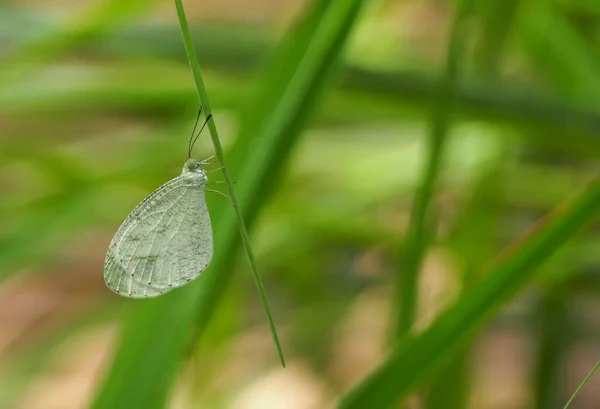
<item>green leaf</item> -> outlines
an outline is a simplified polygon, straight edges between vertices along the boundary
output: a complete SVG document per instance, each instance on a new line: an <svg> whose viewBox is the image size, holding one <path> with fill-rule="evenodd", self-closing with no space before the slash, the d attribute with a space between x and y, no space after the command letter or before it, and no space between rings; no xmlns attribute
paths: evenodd
<svg viewBox="0 0 600 409"><path fill-rule="evenodd" d="M421 384L434 371L441 368L452 360L483 322L503 304L509 300L533 278L536 269L598 212L600 208L600 182L598 181L589 186L581 195L569 204L558 208L544 220L541 221L526 239L514 246L505 254L504 261L478 285L465 293L461 300L440 317L427 329L419 335L404 338L398 341L393 350L383 364L339 401L339 407L345 409L374 408L386 407L401 398L405 397Z"/></svg>

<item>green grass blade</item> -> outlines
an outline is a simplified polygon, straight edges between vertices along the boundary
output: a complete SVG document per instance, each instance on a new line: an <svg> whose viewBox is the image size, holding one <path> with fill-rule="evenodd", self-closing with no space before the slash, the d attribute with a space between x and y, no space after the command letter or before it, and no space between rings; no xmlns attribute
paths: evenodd
<svg viewBox="0 0 600 409"><path fill-rule="evenodd" d="M240 134L228 157L233 158L229 166L238 181L238 198L244 218L249 225L254 221L262 204L276 184L311 112L314 108L332 69L339 56L358 13L362 0L340 1L317 0L311 4L304 17L290 30L267 67L258 95L250 97L249 107L240 127ZM206 277L199 300L197 322L199 336L206 326L219 299L223 293L232 274L230 253L235 250L235 242L230 236L229 229L224 227L223 252L216 254L212 264L219 273ZM223 223L228 225L231 220L225 217ZM224 216L216 208L215 216Z"/></svg>
<svg viewBox="0 0 600 409"><path fill-rule="evenodd" d="M28 213L26 221L22 223L19 231L12 235L6 240L0 239L0 282L16 273L18 268L24 265L31 265L45 257L39 249L52 249L76 231L82 231L93 225L94 220L89 218L89 209L97 202L97 197L92 189L84 189L78 191L61 194L45 200Z"/></svg>
<svg viewBox="0 0 600 409"><path fill-rule="evenodd" d="M423 404L423 409L461 409L468 406L470 380L469 375L470 363L468 350L462 350L457 356L444 370L437 373L431 386L426 388L422 394Z"/></svg>
<svg viewBox="0 0 600 409"><path fill-rule="evenodd" d="M503 183L504 169L506 155L503 148L500 154L492 159L493 163L477 180L471 190L470 200L462 203L460 212L456 217L455 226L452 233L444 239L444 244L448 245L459 261L460 269L461 295L468 289L473 287L482 279L481 274L489 266L489 262L495 255L497 243L498 225L502 223L501 210L504 197ZM449 409L466 407L471 393L472 368L471 361L473 346L468 342L465 347L447 367L436 374L431 384L423 392L424 409Z"/></svg>
<svg viewBox="0 0 600 409"><path fill-rule="evenodd" d="M239 183L237 198L245 221L250 227L258 212L261 204L277 178L284 170L285 162L296 143L310 111L315 105L324 87L328 75L339 56L362 2L358 0L318 0L312 4L298 26L292 28L284 40L265 78L263 93L249 101L257 109L252 112L261 117L254 119L262 123L260 127L248 130L246 122L242 128L244 137L239 138L231 154L230 171ZM199 334L205 329L234 271L231 266L239 240L237 218L226 213L223 206L211 212L215 227L215 254L211 265L201 278L182 289L158 298L135 303L133 314L126 320L113 364L93 405L94 409L145 409L162 408L190 341L192 330ZM252 155L248 155L247 147L252 144ZM273 73L278 73L275 81Z"/></svg>
<svg viewBox="0 0 600 409"><path fill-rule="evenodd" d="M231 202L238 220L241 239L252 271L254 281L258 291L260 300L268 320L273 339L277 349L282 366L285 367L285 361L282 348L273 318L271 313L266 294L256 263L254 254L250 244L250 240L242 214L236 198L233 186L225 160L215 123L214 117L211 117L208 123L210 134L212 140L216 155L223 167L222 172L228 191ZM185 46L200 100L201 105L204 109L205 114L212 113L209 101L202 78L196 54L184 10L181 0L175 0L175 3Z"/></svg>
<svg viewBox="0 0 600 409"><path fill-rule="evenodd" d="M399 340L391 354L380 367L347 394L340 402L339 407L345 409L353 409L379 407L386 407L398 399L405 397L410 393L437 369L450 362L470 338L473 333L488 317L526 285L534 276L535 269L582 227L591 218L597 215L600 204L600 181L595 181L581 195L567 205L560 207L540 223L526 239L511 247L503 258L503 262L478 285L464 295L461 300L434 322L429 328L419 335Z"/></svg>
<svg viewBox="0 0 600 409"><path fill-rule="evenodd" d="M519 4L519 0L491 0L477 2L476 6L479 19L479 31L481 38L475 52L476 68L485 75L495 74L500 67L500 63L507 47L510 32L514 24Z"/></svg>
<svg viewBox="0 0 600 409"><path fill-rule="evenodd" d="M570 398L565 405L563 409L568 409L570 405L575 398L579 393L585 385L591 378L596 371L600 366L600 361L598 361L591 370L578 387L574 392Z"/></svg>
<svg viewBox="0 0 600 409"><path fill-rule="evenodd" d="M534 378L533 395L535 400L532 409L545 409L555 407L563 398L561 387L564 377L564 366L574 341L574 333L578 332L572 325L567 307L571 295L563 289L569 285L564 282L558 284L547 286L541 294L536 307L535 327L536 357L533 374Z"/></svg>
<svg viewBox="0 0 600 409"><path fill-rule="evenodd" d="M410 330L415 319L417 300L417 285L422 262L427 246L429 234L427 230L429 206L434 192L435 184L439 170L446 135L450 127L450 119L457 87L460 57L465 35L465 20L470 7L471 0L460 1L457 8L452 27L445 70L435 102L430 134L428 142L426 165L419 188L416 193L412 206L410 223L407 233L405 248L405 262L400 265L401 270L398 282L397 309L397 326L398 336L402 336Z"/></svg>
<svg viewBox="0 0 600 409"><path fill-rule="evenodd" d="M560 90L562 95L569 97L570 102L576 105L595 107L600 87L600 78L598 74L598 61L594 53L595 48L581 33L576 24L561 10L546 2L530 2L523 3L520 11L519 38L528 56L540 69L540 75L553 83L554 87Z"/></svg>

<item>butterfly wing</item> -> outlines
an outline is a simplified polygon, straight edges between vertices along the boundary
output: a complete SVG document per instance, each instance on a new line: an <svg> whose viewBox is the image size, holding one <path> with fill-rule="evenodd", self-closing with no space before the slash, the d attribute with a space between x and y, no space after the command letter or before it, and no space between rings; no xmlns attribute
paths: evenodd
<svg viewBox="0 0 600 409"><path fill-rule="evenodd" d="M106 256L104 274L106 284L114 293L133 298L154 297L185 284L199 276L209 264L213 253L212 229L206 203L203 185L189 184L183 177L178 177L160 187L137 206L119 228L110 245Z"/></svg>

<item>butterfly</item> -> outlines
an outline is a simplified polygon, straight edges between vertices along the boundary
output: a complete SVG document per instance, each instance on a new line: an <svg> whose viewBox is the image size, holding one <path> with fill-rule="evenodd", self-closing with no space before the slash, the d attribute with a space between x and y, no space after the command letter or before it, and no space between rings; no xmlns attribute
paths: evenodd
<svg viewBox="0 0 600 409"><path fill-rule="evenodd" d="M212 115L208 115L199 133L193 138L201 111L200 108L188 147L188 157L183 167L181 175L162 185L138 204L120 226L112 239L107 252L104 267L104 279L108 288L119 295L132 298L155 297L186 284L198 277L210 264L213 254L213 238L211 222L206 203L205 191L208 180L207 173L202 166L208 161L199 161L191 157L191 152L196 140Z"/></svg>

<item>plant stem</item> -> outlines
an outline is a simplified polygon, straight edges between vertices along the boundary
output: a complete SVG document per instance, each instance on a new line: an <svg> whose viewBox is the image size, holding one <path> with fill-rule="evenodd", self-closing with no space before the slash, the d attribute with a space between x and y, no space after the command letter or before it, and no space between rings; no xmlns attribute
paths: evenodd
<svg viewBox="0 0 600 409"><path fill-rule="evenodd" d="M405 262L401 267L397 299L398 309L397 335L401 336L409 331L415 320L418 297L418 279L423 259L428 243L430 234L427 228L429 209L439 171L446 136L450 127L451 116L457 88L459 67L459 58L464 36L465 18L470 8L471 0L462 0L456 7L458 8L454 17L444 75L440 83L434 104L428 148L427 162L419 188L416 193L412 206L410 223L407 234L405 253Z"/></svg>
<svg viewBox="0 0 600 409"><path fill-rule="evenodd" d="M572 402L592 376L600 366L600 361L598 361L591 370L572 395L565 405L563 409L568 409L568 408Z"/></svg>
<svg viewBox="0 0 600 409"><path fill-rule="evenodd" d="M227 167L213 116L208 123L209 132L214 146L215 153L222 167L222 171L232 205L238 220L241 239L253 274L254 281L258 291L260 300L268 320L271 333L282 365L285 367L285 362L282 349L274 322L268 303L263 284L257 269L254 255L250 243L250 239L237 201L235 195L232 182ZM197 89L200 102L206 115L212 113L209 101L202 78L197 58L182 2L181 0L175 0L175 3L180 24L185 47Z"/></svg>

